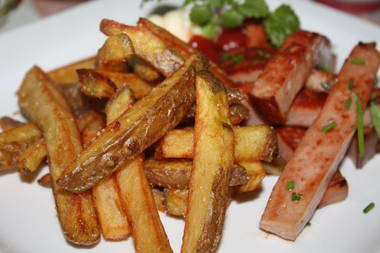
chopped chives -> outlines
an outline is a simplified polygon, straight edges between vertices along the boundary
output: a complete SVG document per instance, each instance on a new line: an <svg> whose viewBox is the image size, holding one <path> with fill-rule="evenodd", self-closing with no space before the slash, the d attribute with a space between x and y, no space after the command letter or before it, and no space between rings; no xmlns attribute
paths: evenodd
<svg viewBox="0 0 380 253"><path fill-rule="evenodd" d="M265 58L270 58L271 56L271 54L269 54L260 49L259 49L256 51L258 56Z"/></svg>
<svg viewBox="0 0 380 253"><path fill-rule="evenodd" d="M366 63L365 62L363 59L355 58L349 58L349 61L354 64L362 65Z"/></svg>
<svg viewBox="0 0 380 253"><path fill-rule="evenodd" d="M320 84L323 89L326 90L330 90L331 86L329 83L325 82L321 82Z"/></svg>
<svg viewBox="0 0 380 253"><path fill-rule="evenodd" d="M316 67L320 70L325 72L332 73L332 70L326 66L322 65L316 65Z"/></svg>
<svg viewBox="0 0 380 253"><path fill-rule="evenodd" d="M332 121L334 122L331 122L325 126L320 130L323 132L327 132L329 131L336 126L336 122Z"/></svg>
<svg viewBox="0 0 380 253"><path fill-rule="evenodd" d="M352 98L351 97L349 98L345 101L344 108L345 110L349 110L352 104Z"/></svg>
<svg viewBox="0 0 380 253"><path fill-rule="evenodd" d="M363 106L359 96L356 95L357 116L357 132L358 144L359 156L363 157L365 154L364 134L364 129L363 114Z"/></svg>
<svg viewBox="0 0 380 253"><path fill-rule="evenodd" d="M294 203L296 201L300 201L303 196L302 194L297 194L299 193L292 192L291 197L291 199Z"/></svg>
<svg viewBox="0 0 380 253"><path fill-rule="evenodd" d="M228 60L230 58L230 54L226 52L224 52L221 57L221 60L224 61Z"/></svg>
<svg viewBox="0 0 380 253"><path fill-rule="evenodd" d="M372 202L366 206L363 210L363 213L367 214L369 212L375 207L375 204L376 203Z"/></svg>
<svg viewBox="0 0 380 253"><path fill-rule="evenodd" d="M350 79L348 82L348 88L349 90L353 90L354 84L354 80Z"/></svg>
<svg viewBox="0 0 380 253"><path fill-rule="evenodd" d="M239 55L235 55L231 58L231 62L233 63L237 63L241 62L245 60L243 56Z"/></svg>
<svg viewBox="0 0 380 253"><path fill-rule="evenodd" d="M288 181L287 184L287 188L289 191L294 190L295 186L295 185L294 181Z"/></svg>

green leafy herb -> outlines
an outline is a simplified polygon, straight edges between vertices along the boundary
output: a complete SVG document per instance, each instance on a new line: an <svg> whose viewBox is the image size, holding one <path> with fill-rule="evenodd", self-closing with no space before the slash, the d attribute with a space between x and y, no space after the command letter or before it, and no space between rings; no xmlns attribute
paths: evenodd
<svg viewBox="0 0 380 253"><path fill-rule="evenodd" d="M222 13L222 24L226 27L236 27L242 24L244 20L244 16L234 8L230 8Z"/></svg>
<svg viewBox="0 0 380 253"><path fill-rule="evenodd" d="M203 33L207 38L212 39L216 37L220 32L221 27L216 24L211 22L210 22L205 25L201 27Z"/></svg>
<svg viewBox="0 0 380 253"><path fill-rule="evenodd" d="M208 7L210 6L202 5L194 5L191 9L190 14L190 18L191 22L202 26L209 22L211 20L212 14L211 9Z"/></svg>
<svg viewBox="0 0 380 253"><path fill-rule="evenodd" d="M334 122L331 122L322 128L321 131L324 132L324 133L329 131L337 125L336 122L332 121Z"/></svg>
<svg viewBox="0 0 380 253"><path fill-rule="evenodd" d="M0 6L0 17L2 17L6 15L12 10L16 8L21 1L19 0L6 0L4 1L0 1L1 2Z"/></svg>
<svg viewBox="0 0 380 253"><path fill-rule="evenodd" d="M317 68L322 71L329 73L332 73L332 70L326 66L322 65L316 65L316 69Z"/></svg>
<svg viewBox="0 0 380 253"><path fill-rule="evenodd" d="M354 84L354 79L353 81L352 79L348 81L348 88L349 90L353 90Z"/></svg>
<svg viewBox="0 0 380 253"><path fill-rule="evenodd" d="M331 86L329 83L325 82L321 82L320 84L323 89L326 90L330 90Z"/></svg>
<svg viewBox="0 0 380 253"><path fill-rule="evenodd" d="M283 43L287 36L293 32L298 28L300 24L299 20L297 16L290 6L286 5L281 5L264 20L264 25L268 36L273 46L278 47Z"/></svg>
<svg viewBox="0 0 380 253"><path fill-rule="evenodd" d="M347 99L344 104L344 108L345 110L349 110L352 104L352 98L351 97Z"/></svg>
<svg viewBox="0 0 380 253"><path fill-rule="evenodd" d="M265 58L270 58L272 55L265 52L261 49L259 49L256 51L258 56Z"/></svg>
<svg viewBox="0 0 380 253"><path fill-rule="evenodd" d="M228 52L224 52L221 57L221 59L220 57L221 61L225 61L229 59L231 56Z"/></svg>
<svg viewBox="0 0 380 253"><path fill-rule="evenodd" d="M365 154L365 141L364 132L363 107L362 103L359 97L355 94L356 99L357 119L357 132L358 144L359 156L363 157Z"/></svg>
<svg viewBox="0 0 380 253"><path fill-rule="evenodd" d="M265 1L266 0L246 0L243 4L239 5L237 9L244 17L253 18L261 18L266 17L269 13L269 8Z"/></svg>
<svg viewBox="0 0 380 253"><path fill-rule="evenodd" d="M287 188L289 191L294 190L295 186L295 185L294 181L288 181L287 184Z"/></svg>
<svg viewBox="0 0 380 253"><path fill-rule="evenodd" d="M367 214L369 212L375 207L375 204L376 203L372 202L366 206L363 210L363 213Z"/></svg>
<svg viewBox="0 0 380 253"><path fill-rule="evenodd" d="M371 102L370 109L370 114L372 123L375 128L377 134L380 138L380 106L375 102Z"/></svg>
<svg viewBox="0 0 380 253"><path fill-rule="evenodd" d="M294 202L300 201L301 200L303 196L302 194L297 194L299 193L292 192L291 196L291 200Z"/></svg>
<svg viewBox="0 0 380 253"><path fill-rule="evenodd" d="M238 63L239 63L245 60L245 58L243 56L239 55L234 55L233 57L232 55L231 62L235 64Z"/></svg>
<svg viewBox="0 0 380 253"><path fill-rule="evenodd" d="M365 62L363 59L353 58L349 58L349 62L353 63L354 64L362 65L366 63Z"/></svg>

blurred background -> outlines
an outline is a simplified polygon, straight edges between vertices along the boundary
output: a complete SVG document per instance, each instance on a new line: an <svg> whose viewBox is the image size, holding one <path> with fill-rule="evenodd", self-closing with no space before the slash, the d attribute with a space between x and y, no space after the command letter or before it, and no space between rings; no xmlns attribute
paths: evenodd
<svg viewBox="0 0 380 253"><path fill-rule="evenodd" d="M0 0L0 33L37 20L42 18L65 10L66 9L73 8L77 5L89 0ZM360 17L371 21L380 25L380 0L313 0L321 3L343 11L351 13ZM141 1L139 0L124 0L127 1ZM311 0L304 0L302 1L313 1Z"/></svg>

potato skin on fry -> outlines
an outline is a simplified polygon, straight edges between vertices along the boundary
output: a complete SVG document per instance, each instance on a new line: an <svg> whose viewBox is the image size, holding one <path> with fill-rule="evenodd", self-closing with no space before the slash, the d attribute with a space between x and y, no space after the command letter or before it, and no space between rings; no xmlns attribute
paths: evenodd
<svg viewBox="0 0 380 253"><path fill-rule="evenodd" d="M219 244L221 237L224 221L225 212L229 203L231 194L229 186L234 159L233 135L233 131L228 118L228 105L226 92L223 84L214 77L208 72L200 71L196 80L196 97L197 97L194 140L195 150L192 173L190 181L190 188L183 240L182 253L202 252L206 253L215 252Z"/></svg>
<svg viewBox="0 0 380 253"><path fill-rule="evenodd" d="M58 215L65 238L72 243L80 245L92 245L97 243L99 239L100 233L92 200L92 195L88 192L80 194L74 194L64 190L54 183L62 173L64 168L68 166L75 158L81 149L80 137L73 117L62 95L53 87L52 82L46 74L39 67L33 67L26 75L18 94L19 104L23 112L31 122L33 122L41 128L45 139L49 157L49 163L50 171L53 181L53 189Z"/></svg>
<svg viewBox="0 0 380 253"><path fill-rule="evenodd" d="M135 105L125 112L115 121L104 129L91 145L84 150L74 163L67 167L67 172L58 180L58 184L68 190L74 192L81 192L90 188L102 179L109 175L126 164L127 160L135 157L160 138L169 130L175 127L183 118L191 107L194 101L194 70L192 66L193 58L191 58L185 65L155 88L145 97L138 101Z"/></svg>

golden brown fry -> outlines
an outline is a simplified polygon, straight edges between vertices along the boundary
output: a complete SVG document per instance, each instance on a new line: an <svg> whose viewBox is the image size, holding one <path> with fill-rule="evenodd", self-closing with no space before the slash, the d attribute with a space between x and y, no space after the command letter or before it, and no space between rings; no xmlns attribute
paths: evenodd
<svg viewBox="0 0 380 253"><path fill-rule="evenodd" d="M148 63L142 59L135 55L135 56L128 58L128 62L132 69L135 74L144 80L148 81L149 82L154 82L159 81L162 77L162 76L159 71L158 71L152 66Z"/></svg>
<svg viewBox="0 0 380 253"><path fill-rule="evenodd" d="M110 97L116 92L116 88L120 88L126 86L132 90L135 97L139 99L147 95L151 91L152 87L146 82L134 74L128 73L109 72L105 71L98 70L80 69L78 72L82 87L82 92L89 96L102 97Z"/></svg>
<svg viewBox="0 0 380 253"><path fill-rule="evenodd" d="M128 65L127 61L130 56L134 54L133 46L128 36L124 34L119 34L115 35L109 37L105 42L103 46L99 49L96 58L96 65L97 69L116 72L128 72Z"/></svg>
<svg viewBox="0 0 380 253"><path fill-rule="evenodd" d="M23 124L22 122L18 121L6 116L0 118L0 130L3 131L13 128L14 128Z"/></svg>
<svg viewBox="0 0 380 253"><path fill-rule="evenodd" d="M41 138L33 144L29 146L26 150L20 154L18 163L18 167L22 173L26 173L29 174L34 172L40 167L42 163L45 159L47 155L47 151L44 139L42 138Z"/></svg>
<svg viewBox="0 0 380 253"><path fill-rule="evenodd" d="M165 200L165 196L163 190L158 189L156 188L152 188L152 192L155 203L158 210L158 211L165 212L166 210Z"/></svg>
<svg viewBox="0 0 380 253"><path fill-rule="evenodd" d="M48 173L42 176L42 177L38 179L38 183L42 186L51 188L53 183L52 180L50 173Z"/></svg>
<svg viewBox="0 0 380 253"><path fill-rule="evenodd" d="M253 191L260 187L262 181L265 176L265 171L264 166L262 163L258 162L241 162L240 165L242 166L246 169L249 179L249 180L246 184L239 187L239 192L244 192Z"/></svg>
<svg viewBox="0 0 380 253"><path fill-rule="evenodd" d="M91 103L91 100L81 92L81 87L79 83L54 83L55 88L63 95L72 112L76 115L80 115L92 109L91 107L93 107Z"/></svg>
<svg viewBox="0 0 380 253"><path fill-rule="evenodd" d="M18 94L19 104L23 112L31 122L33 122L41 128L45 139L49 157L49 166L53 182L62 174L64 168L68 167L79 153L81 149L81 143L79 134L73 117L63 97L54 87L48 76L39 67L34 67L26 74ZM59 219L66 239L71 242L80 245L92 245L98 242L99 238L99 229L96 217L96 213L93 205L91 193L87 192L76 194L71 193L64 190L53 183L53 188L54 195Z"/></svg>
<svg viewBox="0 0 380 253"><path fill-rule="evenodd" d="M107 124L109 124L113 121L117 119L121 114L132 106L135 100L133 95L129 88L125 86L125 87L120 88L109 100L106 105L105 109L105 113L107 118Z"/></svg>
<svg viewBox="0 0 380 253"><path fill-rule="evenodd" d="M144 161L145 173L148 180L151 184L172 189L187 189L189 184L192 166L193 166L192 160L182 159L168 159L160 160L152 159L148 159ZM248 175L244 167L235 166L232 171L231 182L230 180L229 186L233 186L242 185L248 182Z"/></svg>
<svg viewBox="0 0 380 253"><path fill-rule="evenodd" d="M86 114L87 119L88 119L92 120L88 122L83 128L79 128L81 132L81 136L83 145L83 147L86 147L90 145L92 141L96 138L97 134L105 127L105 121L103 116L95 112L91 112ZM80 121L85 121L83 120L79 120L78 118L77 122Z"/></svg>
<svg viewBox="0 0 380 253"><path fill-rule="evenodd" d="M128 163L116 174L117 182L119 186L121 197L130 222L132 227L132 235L133 235L136 252L141 253L161 253L172 252L167 236L160 220L154 198L150 187L146 179L144 174L143 159L142 154Z"/></svg>
<svg viewBox="0 0 380 253"><path fill-rule="evenodd" d="M237 126L233 127L235 138L235 156L236 162L247 161L256 161L260 160L262 161L271 162L277 150L277 140L273 128L266 125L261 125L259 126L247 126L241 127ZM194 132L192 128L187 128L185 129L177 129L169 131L161 140L157 148L155 156L158 158L193 158L193 142Z"/></svg>
<svg viewBox="0 0 380 253"><path fill-rule="evenodd" d="M193 168L189 188L188 207L186 217L182 248L181 252L185 253L200 252L215 252L221 238L224 221L225 212L230 201L230 189L229 184L234 161L233 131L228 116L228 104L226 92L223 84L216 79L208 72L199 72L196 81L196 99L197 97L196 109L194 143L195 150L194 154Z"/></svg>
<svg viewBox="0 0 380 253"><path fill-rule="evenodd" d="M188 190L186 189L180 190L176 189L176 190L169 189L165 189L166 206L167 212L170 215L182 217L185 217L187 208L188 194Z"/></svg>
<svg viewBox="0 0 380 253"><path fill-rule="evenodd" d="M121 34L127 34L132 42L135 53L149 63L163 74L166 76L168 76L178 70L180 66L184 63L184 59L172 48L148 29L142 26L137 26L139 27L125 25L112 20L103 19L100 25L100 29L105 35L111 36Z"/></svg>
<svg viewBox="0 0 380 253"><path fill-rule="evenodd" d="M83 151L74 163L67 167L66 173L58 180L58 184L68 190L75 192L79 192L84 191L90 188L98 182L126 164L127 160L135 157L160 138L168 131L175 127L182 119L190 108L194 101L194 71L192 67L193 60L191 57L185 65L155 88L146 96L140 100L111 124L106 127L90 146Z"/></svg>
<svg viewBox="0 0 380 253"><path fill-rule="evenodd" d="M76 83L78 82L78 78L76 72L77 69L83 69L81 68L91 69L95 68L95 57L90 57L64 66L53 70L49 72L48 71L48 76L56 83Z"/></svg>

